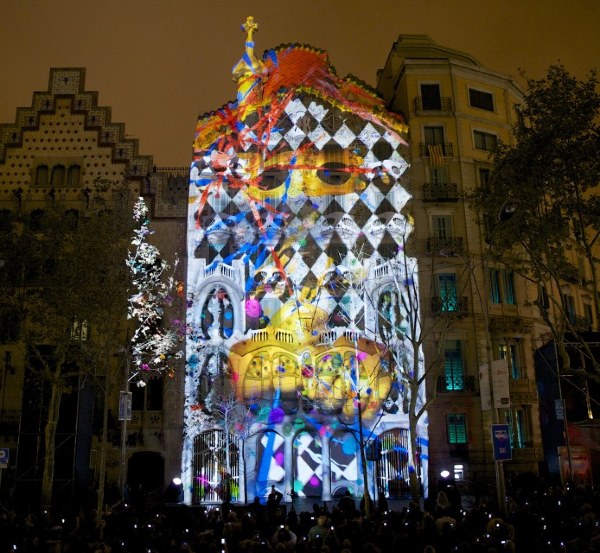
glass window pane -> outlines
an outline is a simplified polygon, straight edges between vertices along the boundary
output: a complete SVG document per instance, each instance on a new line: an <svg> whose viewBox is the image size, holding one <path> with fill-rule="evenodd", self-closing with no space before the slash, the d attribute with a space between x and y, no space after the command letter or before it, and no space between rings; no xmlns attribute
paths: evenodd
<svg viewBox="0 0 600 553"><path fill-rule="evenodd" d="M451 444L467 444L466 419L464 414L447 414L447 422L448 442Z"/></svg>
<svg viewBox="0 0 600 553"><path fill-rule="evenodd" d="M490 293L490 301L495 304L501 304L500 285L499 271L496 269L489 269Z"/></svg>
<svg viewBox="0 0 600 553"><path fill-rule="evenodd" d="M426 144L431 145L444 144L444 134L443 127L439 126L425 126L424 129L424 136Z"/></svg>
<svg viewBox="0 0 600 553"><path fill-rule="evenodd" d="M493 96L491 93L469 88L469 102L472 107L475 107L489 111L494 111Z"/></svg>
<svg viewBox="0 0 600 553"><path fill-rule="evenodd" d="M423 107L424 110L441 110L441 100L440 89L438 84L421 84L421 92Z"/></svg>
<svg viewBox="0 0 600 553"><path fill-rule="evenodd" d="M453 273L441 273L437 275L438 281L438 294L441 301L441 310L444 312L453 312L458 310L458 300L456 280L456 275Z"/></svg>
<svg viewBox="0 0 600 553"><path fill-rule="evenodd" d="M516 304L515 296L514 281L514 273L511 271L503 271L504 281L504 300L506 304L512 305Z"/></svg>
<svg viewBox="0 0 600 553"><path fill-rule="evenodd" d="M451 340L445 342L444 351L444 358L445 362L444 366L445 388L448 391L460 391L464 390L464 374L462 350L462 344L460 340Z"/></svg>

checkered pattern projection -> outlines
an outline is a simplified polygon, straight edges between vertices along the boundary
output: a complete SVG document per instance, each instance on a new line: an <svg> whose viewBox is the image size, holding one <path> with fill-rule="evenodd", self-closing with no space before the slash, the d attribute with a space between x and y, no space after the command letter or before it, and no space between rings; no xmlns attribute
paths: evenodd
<svg viewBox="0 0 600 553"><path fill-rule="evenodd" d="M407 166L403 157L405 125L400 118L387 112L378 96L354 80L337 78L324 53L304 46L290 46L267 52L262 61L237 67L239 99L198 120L190 178L188 221L188 338L184 475L192 464L194 436L217 424L215 414L228 395L235 396L235 437L245 439L247 454L240 460L250 500L275 484L284 494L329 495L336 481L359 493L362 482L357 480L357 447L351 443L358 430L357 410L361 408L361 423L373 431L407 424L401 411L402 393L384 334L391 324L408 333L398 298L403 286L415 288L416 263L403 252L413 225L404 211L409 196L399 181ZM332 437L343 429L345 437Z"/></svg>

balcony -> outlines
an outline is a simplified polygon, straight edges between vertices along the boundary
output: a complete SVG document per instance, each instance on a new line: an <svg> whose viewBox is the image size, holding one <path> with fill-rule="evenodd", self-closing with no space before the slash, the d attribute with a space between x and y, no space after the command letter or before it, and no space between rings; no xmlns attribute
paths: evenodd
<svg viewBox="0 0 600 553"><path fill-rule="evenodd" d="M434 145L441 147L442 153L444 157L453 157L453 147L452 143L443 143ZM429 157L430 155L429 146L433 146L432 144L420 143L420 153L421 157Z"/></svg>
<svg viewBox="0 0 600 553"><path fill-rule="evenodd" d="M464 296L460 297L431 297L431 310L433 315L438 316L456 316L458 317L468 315L468 298Z"/></svg>
<svg viewBox="0 0 600 553"><path fill-rule="evenodd" d="M430 237L427 241L427 253L430 255L434 254L446 257L453 257L459 255L463 252L463 237L450 237L446 238L434 237Z"/></svg>
<svg viewBox="0 0 600 553"><path fill-rule="evenodd" d="M442 97L431 99L425 99L421 96L419 96L414 98L414 108L415 112L452 112L453 108L453 101L451 97Z"/></svg>
<svg viewBox="0 0 600 553"><path fill-rule="evenodd" d="M592 322L586 317L585 317L570 313L567 313L568 319L571 325L575 331L581 332L592 331Z"/></svg>
<svg viewBox="0 0 600 553"><path fill-rule="evenodd" d="M564 263L559 271L559 276L566 281L573 284L578 285L585 285L585 282L580 273L577 267L569 263Z"/></svg>
<svg viewBox="0 0 600 553"><path fill-rule="evenodd" d="M430 202L454 202L458 201L458 188L456 183L425 183L423 187L423 201Z"/></svg>

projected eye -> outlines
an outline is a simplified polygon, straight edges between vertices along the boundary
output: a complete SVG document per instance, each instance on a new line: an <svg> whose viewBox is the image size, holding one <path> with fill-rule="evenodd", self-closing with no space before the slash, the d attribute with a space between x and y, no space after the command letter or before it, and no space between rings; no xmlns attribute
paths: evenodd
<svg viewBox="0 0 600 553"><path fill-rule="evenodd" d="M327 162L320 166L317 172L317 174L320 180L328 184L335 185L340 185L346 183L349 179L351 175L350 172L346 171L346 165L340 162L333 162Z"/></svg>
<svg viewBox="0 0 600 553"><path fill-rule="evenodd" d="M261 179L261 188L265 190L272 190L282 185L285 181L288 176L288 171L282 170L268 170L263 173Z"/></svg>

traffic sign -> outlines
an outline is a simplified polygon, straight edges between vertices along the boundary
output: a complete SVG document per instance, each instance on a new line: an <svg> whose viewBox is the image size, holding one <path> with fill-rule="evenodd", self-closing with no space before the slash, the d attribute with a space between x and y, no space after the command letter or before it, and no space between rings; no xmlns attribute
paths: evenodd
<svg viewBox="0 0 600 553"><path fill-rule="evenodd" d="M494 448L494 457L495 461L512 460L512 454L509 431L509 426L506 424L491 424L493 450Z"/></svg>
<svg viewBox="0 0 600 553"><path fill-rule="evenodd" d="M8 468L9 458L10 449L8 448L0 448L0 469L4 469Z"/></svg>

